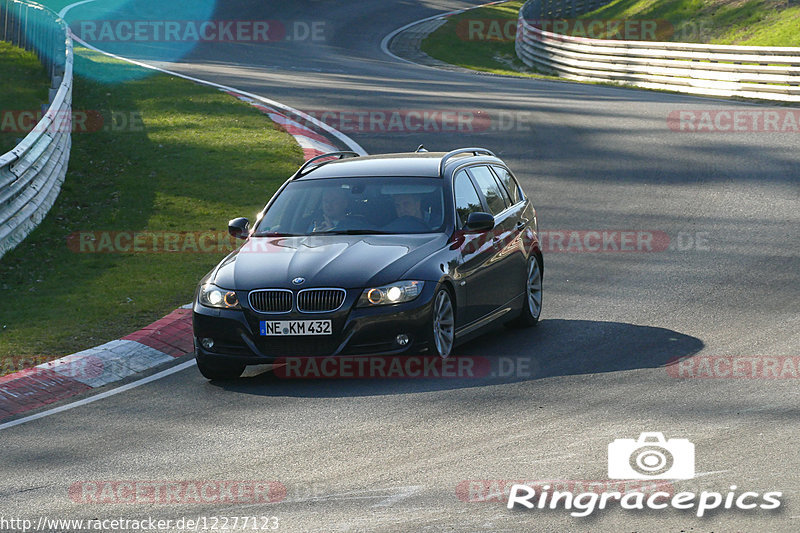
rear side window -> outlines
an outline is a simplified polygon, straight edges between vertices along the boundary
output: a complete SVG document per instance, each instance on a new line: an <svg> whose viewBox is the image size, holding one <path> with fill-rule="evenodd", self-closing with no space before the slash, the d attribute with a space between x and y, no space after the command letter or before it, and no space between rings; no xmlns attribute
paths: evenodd
<svg viewBox="0 0 800 533"><path fill-rule="evenodd" d="M470 213L482 211L481 202L479 196L466 172L462 170L456 176L454 185L456 209L461 228L465 225L468 217Z"/></svg>
<svg viewBox="0 0 800 533"><path fill-rule="evenodd" d="M524 199L520 186L508 170L502 167L496 166L492 166L494 170L499 177L506 190L509 194L511 198L511 205L516 204Z"/></svg>
<svg viewBox="0 0 800 533"><path fill-rule="evenodd" d="M470 171L474 177L477 184L486 201L492 215L496 215L503 211L507 206L504 193L490 169L487 166L471 167Z"/></svg>

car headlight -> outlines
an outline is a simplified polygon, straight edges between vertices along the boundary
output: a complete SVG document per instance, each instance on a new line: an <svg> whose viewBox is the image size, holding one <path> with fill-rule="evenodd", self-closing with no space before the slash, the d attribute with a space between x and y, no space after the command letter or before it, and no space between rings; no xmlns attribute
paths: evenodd
<svg viewBox="0 0 800 533"><path fill-rule="evenodd" d="M199 294L199 302L203 305L209 307L227 309L241 309L236 292L222 289L212 284L206 284L201 287Z"/></svg>
<svg viewBox="0 0 800 533"><path fill-rule="evenodd" d="M407 302L413 300L421 293L423 285L423 281L400 281L389 285L365 289L358 300L357 307L365 307L387 305Z"/></svg>

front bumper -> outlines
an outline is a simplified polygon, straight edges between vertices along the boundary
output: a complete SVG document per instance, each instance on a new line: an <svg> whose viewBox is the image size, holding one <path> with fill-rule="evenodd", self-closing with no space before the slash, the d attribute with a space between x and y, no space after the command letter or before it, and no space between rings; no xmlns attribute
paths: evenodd
<svg viewBox="0 0 800 533"><path fill-rule="evenodd" d="M427 348L427 327L430 321L432 302L437 283L426 282L420 295L412 302L383 306L356 308L355 304L362 291L361 289L348 289L344 304L339 310L329 313L302 313L295 311L280 314L260 313L250 309L246 292L237 293L243 310L228 310L208 308L195 301L193 308L193 327L197 357L206 361L227 362L249 365L274 363L278 358L293 357L323 357L341 355L415 354ZM260 322L265 320L331 320L333 333L325 336L260 336ZM199 342L203 337L215 340L213 348L208 350ZM394 340L400 334L408 335L410 341L403 347Z"/></svg>

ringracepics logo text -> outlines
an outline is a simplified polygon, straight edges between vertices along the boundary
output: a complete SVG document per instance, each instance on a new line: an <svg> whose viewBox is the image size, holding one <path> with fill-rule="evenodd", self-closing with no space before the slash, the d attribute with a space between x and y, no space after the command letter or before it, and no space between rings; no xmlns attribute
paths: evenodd
<svg viewBox="0 0 800 533"><path fill-rule="evenodd" d="M598 510L603 510L614 504L625 510L662 510L670 508L681 510L693 510L698 518L713 510L774 510L780 507L783 493L779 491L759 492L743 490L731 484L727 492L705 490L676 492L664 490L646 491L642 490L622 491L616 489L602 492L588 491L577 493L567 490L560 490L551 484L536 486L521 483L512 485L508 495L507 508L512 510L518 505L526 509L549 510L563 509L569 511L572 517L586 517ZM610 479L664 480L671 479L692 479L695 475L694 444L686 439L665 439L661 432L644 432L636 439L617 439L608 445L608 473Z"/></svg>
<svg viewBox="0 0 800 533"><path fill-rule="evenodd" d="M561 507L566 510L571 510L570 515L576 517L586 517L598 510L604 510L609 506L609 502L618 502L621 509L629 510L642 510L646 509L661 510L671 507L680 510L695 510L698 517L704 516L707 511L721 508L728 510L732 509L751 510L758 508L765 510L773 510L780 507L782 492L768 492L761 494L754 492L737 492L737 486L732 485L726 494L712 491L703 491L699 494L690 491L680 492L673 495L667 492L657 491L648 495L643 492L634 491L623 494L617 491L599 493L593 492L586 492L575 495L571 492L552 490L550 485L544 485L540 491L526 485L517 484L513 486L509 495L507 506L511 510L518 504L528 509L557 509Z"/></svg>

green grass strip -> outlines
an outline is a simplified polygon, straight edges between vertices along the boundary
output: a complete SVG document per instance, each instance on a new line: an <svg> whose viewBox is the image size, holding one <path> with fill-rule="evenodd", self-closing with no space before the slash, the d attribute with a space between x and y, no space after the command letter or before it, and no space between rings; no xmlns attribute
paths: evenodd
<svg viewBox="0 0 800 533"><path fill-rule="evenodd" d="M43 104L47 104L50 81L44 68L33 53L16 47L6 42L0 41L0 154L4 154L18 144L27 134L19 125L30 123L30 119L21 113L28 112L39 115Z"/></svg>
<svg viewBox="0 0 800 533"><path fill-rule="evenodd" d="M754 46L777 46L800 47L800 5L782 0L617 0L580 18L587 19L625 19L667 21L673 26L671 41L713 44L728 44Z"/></svg>
<svg viewBox="0 0 800 533"><path fill-rule="evenodd" d="M191 300L197 281L225 255L224 251L213 253L78 253L67 246L68 236L77 232L112 231L225 232L229 218L254 215L302 161L302 151L292 137L251 106L217 90L158 73L126 84L106 85L78 78L75 83L73 109L94 117L84 123L90 131L74 133L69 172L59 198L44 222L20 245L0 260L0 358L20 357L61 356L118 338L141 328ZM78 69L137 69L79 47L76 51Z"/></svg>
<svg viewBox="0 0 800 533"><path fill-rule="evenodd" d="M800 6L780 0L749 0L744 2L724 0L617 0L602 8L578 18L585 19L618 20L631 19L659 21L659 36L665 25L673 30L668 37L671 41L760 46L787 46L800 47ZM514 0L502 4L471 10L449 17L448 22L424 39L421 46L422 51L439 60L473 70L508 75L541 77L534 68L527 67L516 55L513 37L507 30L506 22L517 19L524 0Z"/></svg>
<svg viewBox="0 0 800 533"><path fill-rule="evenodd" d="M505 3L471 10L449 17L447 22L424 39L421 45L421 50L430 56L445 62L465 68L489 73L529 76L535 75L535 70L528 67L516 56L514 38L513 34L509 35L508 22L516 21L524 1L516 0Z"/></svg>

